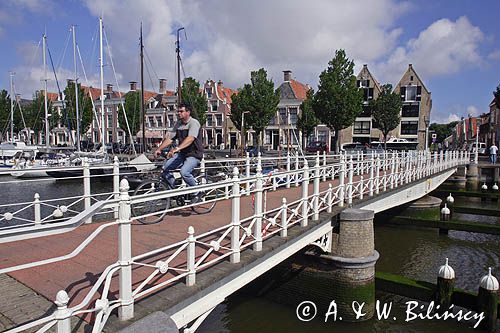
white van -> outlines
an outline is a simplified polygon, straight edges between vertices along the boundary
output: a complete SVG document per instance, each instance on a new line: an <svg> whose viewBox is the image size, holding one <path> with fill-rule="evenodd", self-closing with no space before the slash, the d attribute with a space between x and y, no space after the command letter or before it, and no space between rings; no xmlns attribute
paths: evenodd
<svg viewBox="0 0 500 333"><path fill-rule="evenodd" d="M479 142L478 145L479 149L478 150L478 154L483 155L487 154L486 153L486 143L482 142ZM477 148L476 147L476 143L474 142L469 145L469 150L471 153L475 153Z"/></svg>

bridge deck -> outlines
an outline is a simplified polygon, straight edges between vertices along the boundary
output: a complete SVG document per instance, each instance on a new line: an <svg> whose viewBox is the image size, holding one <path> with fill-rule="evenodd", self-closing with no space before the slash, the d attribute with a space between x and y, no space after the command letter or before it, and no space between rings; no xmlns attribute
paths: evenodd
<svg viewBox="0 0 500 333"><path fill-rule="evenodd" d="M117 249L118 233L117 226L111 226L105 230L81 253L73 259L14 272L9 275L23 285L40 295L53 302L59 290L65 290L70 298L70 306L77 304L84 298L103 270L109 265L116 262L118 257ZM198 215L189 209L181 210L178 214L166 216L163 222L151 225L143 225L133 221L132 227L132 256L137 255L186 239L188 226L193 226L197 235L230 223L231 215L231 200L223 200L218 202L214 210L209 214ZM10 267L16 265L68 254L75 248L92 232L101 224L93 223L79 228L69 233L8 243L0 247L0 268ZM280 189L276 191L267 191L267 208L277 207L281 205L282 198L286 197L289 202L301 197L301 187L296 187L292 184L291 189ZM252 196L241 196L241 219L253 215ZM133 271L133 284L138 285L152 270L138 268ZM42 307L33 308L27 317L33 319L47 314L47 310ZM114 275L110 294L113 299L118 297L117 274ZM329 182L334 186L338 185L338 178L333 181L321 182L320 191L327 190ZM6 322L5 328L21 322L21 317L18 321L10 319L11 325ZM7 279L0 279L0 290L5 290L3 283ZM151 258L150 262L153 266L158 258ZM180 262L172 262L170 266L180 265ZM309 184L309 193L312 193L312 184ZM92 318L88 315L84 320L88 321ZM50 306L51 302L46 302L46 307Z"/></svg>

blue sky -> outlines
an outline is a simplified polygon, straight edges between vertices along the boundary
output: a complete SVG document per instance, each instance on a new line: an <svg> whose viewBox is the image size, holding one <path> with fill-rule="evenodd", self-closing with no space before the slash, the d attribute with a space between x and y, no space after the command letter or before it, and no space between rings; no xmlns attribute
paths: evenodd
<svg viewBox="0 0 500 333"><path fill-rule="evenodd" d="M98 17L102 14L116 72L116 80L112 70L110 57L106 54L105 83L118 84L123 92L128 89L128 81L139 81L138 44L139 23L143 22L147 58L146 89L158 91L158 78L166 78L168 89L175 89L175 30L184 25L188 38L181 41L185 74L201 81L209 79L222 80L227 87L238 88L249 80L249 71L264 67L277 86L283 81L282 70L292 70L294 79L315 87L320 73L338 48L343 48L356 65L356 74L365 63L379 82L397 84L410 62L433 95L432 121L447 122L468 114L477 115L488 111L493 91L500 82L500 37L498 23L499 0L413 1L381 0L349 1L318 0L313 2L294 0L254 1L214 0L81 0L1 0L0 5L0 42L2 46L2 60L0 64L0 89L9 89L9 71L14 71L15 91L28 99L40 86L43 75L41 49L36 50L43 32L47 30L48 42L60 83L64 88L66 79L73 77L73 53L71 39L67 45L70 25L77 24L77 39L90 85L99 85L97 42ZM49 70L49 91L56 91L54 76ZM80 81L85 83L80 62L78 66Z"/></svg>

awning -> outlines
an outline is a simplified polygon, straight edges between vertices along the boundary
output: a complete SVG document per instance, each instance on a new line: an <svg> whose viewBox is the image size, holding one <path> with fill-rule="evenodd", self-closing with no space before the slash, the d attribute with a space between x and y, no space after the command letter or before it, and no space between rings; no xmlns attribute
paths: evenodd
<svg viewBox="0 0 500 333"><path fill-rule="evenodd" d="M160 139L164 138L164 131L160 130L146 130L145 135L146 138L149 139L157 138ZM142 130L141 130L137 132L136 137L138 138L142 138Z"/></svg>

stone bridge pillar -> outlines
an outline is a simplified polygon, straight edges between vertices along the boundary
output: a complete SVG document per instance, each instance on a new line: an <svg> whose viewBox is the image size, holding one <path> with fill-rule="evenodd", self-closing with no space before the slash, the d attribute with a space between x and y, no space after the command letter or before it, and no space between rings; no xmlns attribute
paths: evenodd
<svg viewBox="0 0 500 333"><path fill-rule="evenodd" d="M346 321L355 321L368 320L373 316L375 308L375 264L379 256L378 252L374 249L374 235L373 224L374 212L369 210L353 209L347 209L340 213L340 221L338 238L338 242L332 249L332 255L321 255L323 259L329 260L334 268L332 272L332 285L333 297L336 301L338 308L339 315ZM353 302L360 304L365 303L362 312L366 315L357 319L353 307ZM355 309L358 305L354 304Z"/></svg>

